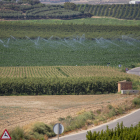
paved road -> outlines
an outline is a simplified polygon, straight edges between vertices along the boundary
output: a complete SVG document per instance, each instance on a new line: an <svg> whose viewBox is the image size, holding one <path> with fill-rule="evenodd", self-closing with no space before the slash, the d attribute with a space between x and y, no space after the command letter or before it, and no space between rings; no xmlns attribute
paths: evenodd
<svg viewBox="0 0 140 140"><path fill-rule="evenodd" d="M129 74L133 74L138 75L140 76L140 67L136 67L138 68L134 68L126 72Z"/></svg>
<svg viewBox="0 0 140 140"><path fill-rule="evenodd" d="M98 131L96 132L103 130L101 129L106 130L106 127L108 124L109 128L110 129L115 128L118 122L120 123L123 122L124 126L129 127L130 127L132 123L133 125L134 126L140 122L140 109L137 110L129 114L118 119L116 119L108 123L95 127L91 129L89 129L93 132L94 131ZM86 140L86 137L87 131L90 131L88 130L85 130L79 133L65 136L59 138L59 140L82 140ZM57 138L53 139L50 140L58 140Z"/></svg>

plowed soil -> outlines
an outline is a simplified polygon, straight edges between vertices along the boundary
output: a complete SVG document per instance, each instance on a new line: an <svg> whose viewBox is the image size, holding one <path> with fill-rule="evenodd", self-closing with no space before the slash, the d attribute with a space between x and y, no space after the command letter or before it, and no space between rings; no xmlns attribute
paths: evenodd
<svg viewBox="0 0 140 140"><path fill-rule="evenodd" d="M78 112L84 109L86 111L92 110L93 111L100 109L104 107L109 104L121 105L121 104L125 102L130 102L134 97L135 99L135 95L126 95L112 94L109 94L105 95L66 95L36 96L1 96L0 99L0 132L4 131L6 129L15 128L13 127L20 126L24 126L24 125L38 121L44 122L44 123L48 124L51 122L57 122L58 118L61 117L65 117L69 115L74 116L76 116Z"/></svg>

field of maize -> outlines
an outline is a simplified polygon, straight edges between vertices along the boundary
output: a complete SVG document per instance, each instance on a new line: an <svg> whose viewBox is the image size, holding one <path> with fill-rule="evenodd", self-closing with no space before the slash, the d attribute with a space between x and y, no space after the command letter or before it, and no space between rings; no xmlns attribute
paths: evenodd
<svg viewBox="0 0 140 140"><path fill-rule="evenodd" d="M78 77L95 77L93 76L100 77L126 77L137 78L137 76L132 75L122 72L117 68L108 66L20 66L18 67L0 67L0 78L55 78Z"/></svg>

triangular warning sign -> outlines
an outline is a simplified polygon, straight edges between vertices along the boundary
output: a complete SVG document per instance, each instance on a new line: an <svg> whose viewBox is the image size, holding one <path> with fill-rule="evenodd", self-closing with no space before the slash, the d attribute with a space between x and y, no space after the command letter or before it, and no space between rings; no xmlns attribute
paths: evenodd
<svg viewBox="0 0 140 140"><path fill-rule="evenodd" d="M7 140L12 139L7 130L5 129L0 139L3 140Z"/></svg>

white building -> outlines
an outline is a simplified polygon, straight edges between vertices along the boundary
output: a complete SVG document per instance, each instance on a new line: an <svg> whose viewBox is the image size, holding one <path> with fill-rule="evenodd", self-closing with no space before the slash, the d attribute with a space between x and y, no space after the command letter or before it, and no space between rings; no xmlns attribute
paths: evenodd
<svg viewBox="0 0 140 140"><path fill-rule="evenodd" d="M129 1L129 4L140 4L140 1Z"/></svg>

